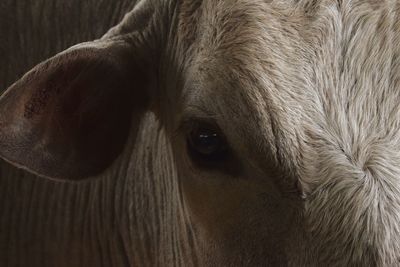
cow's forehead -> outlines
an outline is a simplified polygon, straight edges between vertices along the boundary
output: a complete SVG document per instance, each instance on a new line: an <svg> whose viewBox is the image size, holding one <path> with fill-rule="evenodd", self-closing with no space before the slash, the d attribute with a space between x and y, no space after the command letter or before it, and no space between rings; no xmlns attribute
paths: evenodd
<svg viewBox="0 0 400 267"><path fill-rule="evenodd" d="M400 5L398 1L350 1L202 1L190 15L195 14L197 26L191 28L194 56L192 69L197 91L194 98L190 98L189 105L201 106L219 117L226 128L231 127L259 145L262 139L278 156L293 162L300 161L298 151L303 144L318 140L340 150L352 151L363 142L374 142L370 139L393 139L398 133L400 64L400 28L399 15Z"/></svg>

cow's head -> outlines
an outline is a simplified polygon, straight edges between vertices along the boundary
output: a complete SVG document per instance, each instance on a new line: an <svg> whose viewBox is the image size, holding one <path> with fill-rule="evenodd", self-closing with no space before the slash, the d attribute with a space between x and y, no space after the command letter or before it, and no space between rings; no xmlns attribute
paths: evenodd
<svg viewBox="0 0 400 267"><path fill-rule="evenodd" d="M246 1L185 0L181 1L143 1L116 27L99 40L75 46L37 66L9 89L0 101L0 154L5 160L41 176L65 180L80 180L100 174L118 157L132 128L146 110L154 112L166 130L173 152L183 199L182 209L188 214L198 241L209 262L221 261L227 264L318 265L397 264L400 257L400 140L399 129L400 37L398 16L387 2L354 1L352 6L336 1Z"/></svg>

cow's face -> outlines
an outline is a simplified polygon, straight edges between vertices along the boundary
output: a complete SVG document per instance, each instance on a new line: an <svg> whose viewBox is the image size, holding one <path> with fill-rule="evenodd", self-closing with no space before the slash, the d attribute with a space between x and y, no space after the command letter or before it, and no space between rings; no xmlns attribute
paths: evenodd
<svg viewBox="0 0 400 267"><path fill-rule="evenodd" d="M394 265L400 257L400 216L399 147L398 85L400 78L398 18L394 8L387 3L327 1L204 1L186 0L177 2L144 1L101 40L75 47L38 66L8 91L0 102L0 154L10 162L44 176L61 179L80 179L100 173L120 154L129 130L129 120L136 124L146 108L155 112L165 129L172 148L178 177L170 177L179 183L181 198L180 208L193 236L193 246L202 257L204 264L225 265L354 265Z"/></svg>
<svg viewBox="0 0 400 267"><path fill-rule="evenodd" d="M275 263L287 260L348 265L382 265L397 264L400 256L400 199L399 108L399 35L394 16L389 14L392 6L354 1L353 5L330 1L313 5L304 0L296 4L283 1L268 3L264 1L203 1L195 6L192 1L183 1L178 33L181 46L190 52L179 52L177 62L186 62L180 74L181 90L179 105L174 122L174 149L187 211L200 232L207 236L206 247L214 251L217 246L225 246L223 258Z"/></svg>
<svg viewBox="0 0 400 267"><path fill-rule="evenodd" d="M210 253L222 251L223 262L258 264L267 263L277 265L285 263L290 247L302 233L303 211L302 187L299 182L299 168L301 159L299 139L303 139L302 129L305 115L302 99L307 102L307 81L304 73L306 53L300 43L300 37L292 22L284 22L271 7L263 2L239 2L234 4L222 1L204 1L198 6L183 3L178 31L180 46L190 52L179 52L177 61L183 61L185 66L180 74L180 101L173 121L172 138L179 175L187 211L203 239L199 241ZM289 25L286 33L281 31Z"/></svg>

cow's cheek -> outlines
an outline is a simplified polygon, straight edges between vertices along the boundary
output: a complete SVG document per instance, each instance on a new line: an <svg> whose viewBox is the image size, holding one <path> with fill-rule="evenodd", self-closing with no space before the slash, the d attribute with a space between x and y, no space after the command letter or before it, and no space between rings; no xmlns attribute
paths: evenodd
<svg viewBox="0 0 400 267"><path fill-rule="evenodd" d="M181 185L183 196L187 210L193 224L208 238L218 240L242 240L246 239L250 243L254 243L256 239L263 240L270 240L281 237L289 228L291 217L294 211L291 207L291 203L284 199L275 192L271 191L269 183L263 183L246 179L233 178L222 174L211 174L209 172L207 176L199 175L187 176L181 179Z"/></svg>

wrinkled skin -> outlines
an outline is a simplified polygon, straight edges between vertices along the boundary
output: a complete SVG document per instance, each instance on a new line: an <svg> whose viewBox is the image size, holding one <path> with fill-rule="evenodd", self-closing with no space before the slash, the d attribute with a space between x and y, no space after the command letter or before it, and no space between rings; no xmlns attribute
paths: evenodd
<svg viewBox="0 0 400 267"><path fill-rule="evenodd" d="M129 251L133 249L127 245L128 228L120 223L127 212L126 205L118 205L118 209L114 209L114 203L125 197L126 180L114 179L120 177L115 173L105 174L96 181L81 184L55 183L39 178L17 169L9 164L1 162L0 169L0 259L0 266L102 266L131 266L134 258ZM19 1L9 0L0 2L0 56L2 64L0 68L0 90L3 91L22 75L36 64L74 44L98 38L122 19L125 14L133 8L135 1L128 0L114 1L86 1L83 9L81 0L71 1Z"/></svg>
<svg viewBox="0 0 400 267"><path fill-rule="evenodd" d="M118 24L97 41L76 46L40 65L14 85L0 101L0 154L6 161L43 177L11 177L28 175L5 165L2 175L4 206L1 222L9 232L0 234L2 250L0 259L4 265L43 266L375 266L398 266L400 257L399 111L400 53L400 1L308 1L224 1L204 0L160 1L143 0ZM229 157L211 162L193 156L188 137L199 124L217 128L227 141ZM112 134L100 127L86 138L89 127L72 127L86 123L86 110L94 107L107 126L118 120L131 127L125 139L124 128L117 123ZM116 99L120 110L89 90L94 87L106 94L111 80L115 81L111 104ZM75 102L75 87L94 98L91 106ZM79 124L66 115L71 100L79 115ZM114 141L91 144L92 140L106 140L111 135ZM100 154L96 147L112 152ZM57 134L58 128L67 138ZM12 74L6 74L6 84ZM76 83L65 85L70 79ZM117 145L123 141L121 150Z"/></svg>

